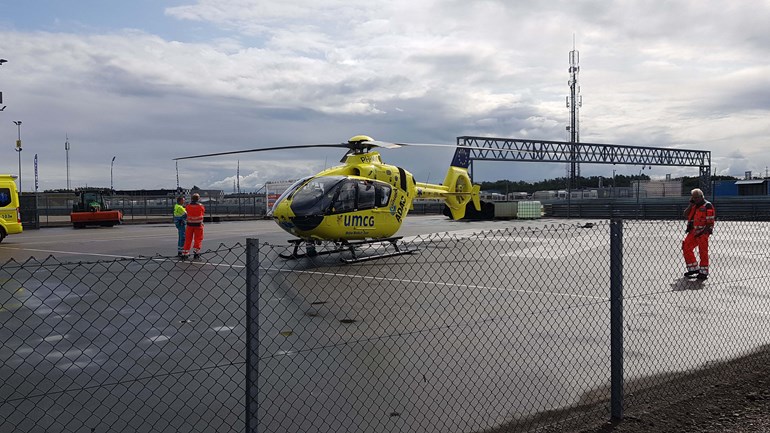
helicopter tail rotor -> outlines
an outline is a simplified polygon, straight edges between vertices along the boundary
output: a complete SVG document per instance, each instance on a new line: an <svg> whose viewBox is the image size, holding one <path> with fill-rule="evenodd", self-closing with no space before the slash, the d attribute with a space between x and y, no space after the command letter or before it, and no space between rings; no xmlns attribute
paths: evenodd
<svg viewBox="0 0 770 433"><path fill-rule="evenodd" d="M472 201L474 206L477 211L481 211L480 198L480 186L472 183L470 178L466 169L454 166L450 166L443 184L449 187L449 191L445 198L445 202L452 214L452 218L456 220L461 219L465 216L466 205Z"/></svg>

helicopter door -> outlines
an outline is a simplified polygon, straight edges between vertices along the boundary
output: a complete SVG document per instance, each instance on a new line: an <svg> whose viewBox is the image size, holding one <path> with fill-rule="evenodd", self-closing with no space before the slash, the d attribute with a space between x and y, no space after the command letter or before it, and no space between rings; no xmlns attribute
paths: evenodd
<svg viewBox="0 0 770 433"><path fill-rule="evenodd" d="M372 181L360 181L358 184L358 204L357 209L360 210L371 209L375 207L375 195L375 187Z"/></svg>
<svg viewBox="0 0 770 433"><path fill-rule="evenodd" d="M387 208L391 198L392 189L390 185L380 182L368 180L347 180L339 185L334 202L330 210L331 214L343 213L382 208Z"/></svg>
<svg viewBox="0 0 770 433"><path fill-rule="evenodd" d="M389 185L382 183L375 183L375 208L382 208L387 207L389 202L392 189Z"/></svg>
<svg viewBox="0 0 770 433"><path fill-rule="evenodd" d="M357 197L356 182L352 181L347 181L340 185L337 197L333 205L332 210L333 213L339 213L352 212L357 209L356 199Z"/></svg>

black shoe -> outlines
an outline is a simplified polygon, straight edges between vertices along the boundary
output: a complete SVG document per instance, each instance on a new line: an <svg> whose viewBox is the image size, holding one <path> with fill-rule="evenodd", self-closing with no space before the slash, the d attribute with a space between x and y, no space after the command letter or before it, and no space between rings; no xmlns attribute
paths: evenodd
<svg viewBox="0 0 770 433"><path fill-rule="evenodd" d="M695 278L698 274L699 276L700 271L696 269L697 270L691 270L684 273L684 276L688 278Z"/></svg>
<svg viewBox="0 0 770 433"><path fill-rule="evenodd" d="M697 275L697 279L700 280L707 280L708 278L708 274L700 273Z"/></svg>
<svg viewBox="0 0 770 433"><path fill-rule="evenodd" d="M200 254L194 254L193 257L194 260L196 260L200 259Z"/></svg>
<svg viewBox="0 0 770 433"><path fill-rule="evenodd" d="M188 256L184 254L180 254L179 257L180 260L182 261L186 261L188 258Z"/></svg>
<svg viewBox="0 0 770 433"><path fill-rule="evenodd" d="M178 252L177 255L177 257L182 257L183 253L182 255L182 252Z"/></svg>

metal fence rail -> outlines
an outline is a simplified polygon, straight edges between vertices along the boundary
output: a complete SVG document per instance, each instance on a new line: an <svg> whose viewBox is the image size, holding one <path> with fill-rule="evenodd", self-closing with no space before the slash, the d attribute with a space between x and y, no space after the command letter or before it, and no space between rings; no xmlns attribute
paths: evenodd
<svg viewBox="0 0 770 433"><path fill-rule="evenodd" d="M24 229L37 229L41 227L69 225L75 194L53 193L25 193L19 196ZM123 223L172 220L172 213L175 202L175 196L141 196L115 195L107 198L106 203L110 209L120 210L124 214ZM264 195L245 194L224 196L209 196L204 193L201 198L206 208L207 221L218 221L223 219L266 218L266 204ZM417 202L409 213L414 214L442 214L444 203Z"/></svg>
<svg viewBox="0 0 770 433"><path fill-rule="evenodd" d="M544 204L546 215L550 217L563 218L586 218L607 219L611 218L630 219L665 220L682 220L683 212L688 203L680 197L674 198L659 198L643 199L639 201L623 199L575 200L568 204L564 201L550 201ZM770 197L764 196L742 196L738 197L722 197L710 198L718 210L719 219L765 221L770 221Z"/></svg>
<svg viewBox="0 0 770 433"><path fill-rule="evenodd" d="M289 262L277 257L286 247L249 242L203 253L204 261L190 263L162 257L66 264L51 257L43 262L6 262L0 272L0 420L13 431L116 432L254 432L459 432L534 431L545 426L569 426L621 415L643 389L669 386L672 400L682 374L750 353L770 343L770 270L766 268L769 222L719 221L711 242L712 276L705 284L679 278L684 269L681 253L682 223L671 221L617 221L424 236L405 239L405 247L418 249L418 253L344 266L334 254ZM360 251L359 256L378 253L379 245Z"/></svg>

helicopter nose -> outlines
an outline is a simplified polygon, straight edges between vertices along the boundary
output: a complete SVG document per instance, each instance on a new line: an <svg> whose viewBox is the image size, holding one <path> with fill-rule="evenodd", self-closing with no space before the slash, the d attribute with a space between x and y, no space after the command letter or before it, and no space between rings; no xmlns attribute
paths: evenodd
<svg viewBox="0 0 770 433"><path fill-rule="evenodd" d="M290 217L290 213L288 207L283 206L283 203L278 203L280 204L275 205L268 210L266 214L267 218L272 218L277 224L283 228L288 230L286 226L287 222L291 226Z"/></svg>
<svg viewBox="0 0 770 433"><path fill-rule="evenodd" d="M285 230L293 234L298 235L297 231L303 232L312 230L319 226L323 220L324 216L315 214L309 214L303 215L301 211L297 215L289 202L283 202L271 210L271 217Z"/></svg>
<svg viewBox="0 0 770 433"><path fill-rule="evenodd" d="M320 225L324 217L321 215L309 215L305 216L296 216L290 219L292 223L299 231L309 231L314 229Z"/></svg>

